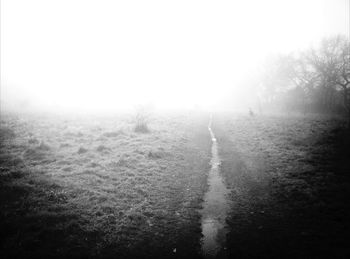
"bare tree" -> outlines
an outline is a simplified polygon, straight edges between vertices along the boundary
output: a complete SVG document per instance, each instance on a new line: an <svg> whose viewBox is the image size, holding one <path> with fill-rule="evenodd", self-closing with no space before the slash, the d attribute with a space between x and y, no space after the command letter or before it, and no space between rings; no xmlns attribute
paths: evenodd
<svg viewBox="0 0 350 259"><path fill-rule="evenodd" d="M350 120L350 100L349 96L350 86L350 43L345 37L341 36L332 37L324 39L319 49L311 51L307 58L309 62L313 67L321 80L321 87L323 87L325 94L325 101L331 104L334 99L335 94L337 90L341 90L343 97L343 107L347 112Z"/></svg>
<svg viewBox="0 0 350 259"><path fill-rule="evenodd" d="M262 99L263 104L269 106L276 105L285 107L287 111L294 110L306 112L309 107L315 109L319 112L346 112L348 118L350 127L350 42L345 36L336 36L335 37L325 38L317 48L312 48L306 51L300 53L288 55L271 57L265 64L260 83L261 87L259 92Z"/></svg>
<svg viewBox="0 0 350 259"><path fill-rule="evenodd" d="M335 83L340 87L343 94L343 104L348 113L349 124L350 126L350 42L345 38L339 38L338 43L337 41L339 50L336 57L337 61L336 64L336 68Z"/></svg>

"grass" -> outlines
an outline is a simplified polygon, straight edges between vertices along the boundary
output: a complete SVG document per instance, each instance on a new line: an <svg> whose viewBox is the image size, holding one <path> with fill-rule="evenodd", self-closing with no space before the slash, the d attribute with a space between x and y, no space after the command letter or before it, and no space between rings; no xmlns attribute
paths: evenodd
<svg viewBox="0 0 350 259"><path fill-rule="evenodd" d="M214 131L217 135L222 160L222 169L226 182L231 189L231 198L234 203L228 223L231 230L228 236L229 255L238 258L347 258L350 253L346 240L349 240L349 223L350 209L348 201L350 197L350 191L349 164L347 160L349 156L349 137L343 127L344 122L339 119L316 116L311 117L259 116L253 118L231 114L216 116L214 124Z"/></svg>
<svg viewBox="0 0 350 259"><path fill-rule="evenodd" d="M200 225L200 211L204 194L207 189L211 143L207 127L208 116L193 114L156 115L149 126L152 130L145 135L134 131L135 122L131 116L77 116L2 114L0 132L0 258L199 258L201 232ZM349 211L350 186L349 173L349 138L342 126L344 122L340 119L316 116L303 117L293 116L247 116L223 113L214 115L213 129L218 142L222 175L231 192L232 209L228 219L227 254L236 258L348 258L350 253L347 242L350 238Z"/></svg>
<svg viewBox="0 0 350 259"><path fill-rule="evenodd" d="M56 257L101 258L117 257L126 258L155 258L194 257L198 254L200 234L200 216L198 210L201 206L201 201L207 187L206 180L210 156L210 139L206 128L207 116L195 116L191 118L179 115L159 117L152 122L152 131L147 134L134 134L133 123L128 116L120 117L90 117L22 115L5 114L2 118L1 127L3 133L0 156L0 217L1 239L0 254L1 258L13 257L24 258Z"/></svg>

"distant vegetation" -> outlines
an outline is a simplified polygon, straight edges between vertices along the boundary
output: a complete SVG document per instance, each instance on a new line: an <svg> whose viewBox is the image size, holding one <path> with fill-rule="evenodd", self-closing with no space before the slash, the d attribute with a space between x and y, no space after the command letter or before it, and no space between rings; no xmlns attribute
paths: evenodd
<svg viewBox="0 0 350 259"><path fill-rule="evenodd" d="M146 105L140 105L136 110L135 120L135 124L134 131L140 133L146 133L150 132L148 125L150 119L151 113L151 107L150 107Z"/></svg>
<svg viewBox="0 0 350 259"><path fill-rule="evenodd" d="M302 112L333 113L347 115L350 121L350 41L344 36L337 36L323 39L320 45L316 48L311 48L307 50L280 56L270 57L267 61L259 78L256 91L259 97L258 105L258 109L262 111L270 109L281 109L288 112Z"/></svg>

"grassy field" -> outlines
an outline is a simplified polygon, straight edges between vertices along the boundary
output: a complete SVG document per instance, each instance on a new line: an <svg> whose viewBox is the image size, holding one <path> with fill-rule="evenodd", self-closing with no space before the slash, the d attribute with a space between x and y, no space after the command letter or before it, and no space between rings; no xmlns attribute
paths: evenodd
<svg viewBox="0 0 350 259"><path fill-rule="evenodd" d="M185 114L154 115L149 124L150 133L138 133L134 131L135 122L132 116L123 115L107 116L40 115L1 114L0 185L0 258L60 258L64 257L85 258L200 258L200 244L201 234L200 211L205 193L208 189L207 178L210 167L211 142L207 126L209 118L208 114L189 113ZM218 141L219 155L222 161L220 168L226 184L230 190L230 199L232 206L227 222L229 228L225 253L231 258L349 258L350 222L349 136L345 131L342 119L316 116L249 116L225 113L214 114L212 127Z"/></svg>
<svg viewBox="0 0 350 259"><path fill-rule="evenodd" d="M211 143L207 129L208 117L199 115L158 115L151 119L149 133L135 133L133 129L135 123L131 116L86 116L1 114L0 190L0 236L1 240L0 257L37 258L57 257L146 258L195 258L200 248L199 241L201 236L199 208L207 186Z"/></svg>
<svg viewBox="0 0 350 259"><path fill-rule="evenodd" d="M230 231L228 235L228 255L233 258L349 258L350 254L349 242L350 238L350 171L349 162L350 154L349 135L345 134L344 121L334 118L315 116L302 117L298 116L257 116L253 117L231 114L218 114L214 122L214 131L217 135L222 163L221 170L231 191L231 199L233 203L231 214L228 220Z"/></svg>

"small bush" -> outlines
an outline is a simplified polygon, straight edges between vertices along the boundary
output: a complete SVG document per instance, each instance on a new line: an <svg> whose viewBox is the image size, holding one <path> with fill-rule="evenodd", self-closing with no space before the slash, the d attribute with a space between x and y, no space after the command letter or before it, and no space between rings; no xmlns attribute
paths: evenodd
<svg viewBox="0 0 350 259"><path fill-rule="evenodd" d="M148 123L150 118L151 111L150 113L151 108L147 106L139 106L136 111L135 124L134 131L138 133L149 133L150 131L148 127Z"/></svg>
<svg viewBox="0 0 350 259"><path fill-rule="evenodd" d="M150 131L146 123L137 123L134 129L135 132L142 133L146 133L150 132Z"/></svg>

